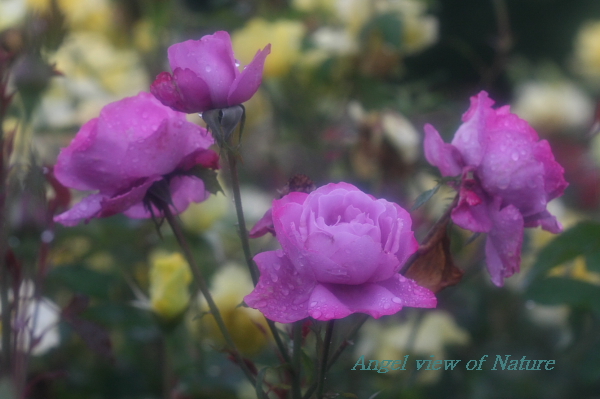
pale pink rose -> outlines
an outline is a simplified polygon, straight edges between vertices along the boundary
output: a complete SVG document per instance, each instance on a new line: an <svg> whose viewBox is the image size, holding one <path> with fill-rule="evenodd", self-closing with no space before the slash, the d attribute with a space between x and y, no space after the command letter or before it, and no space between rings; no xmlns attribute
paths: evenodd
<svg viewBox="0 0 600 399"><path fill-rule="evenodd" d="M292 192L281 199L273 201L272 218L277 237L283 249L256 254L254 258L261 272L260 280L254 291L245 297L246 304L261 311L266 317L277 322L288 323L310 317L319 320L340 319L357 312L366 313L376 318L398 312L403 306L420 307L436 307L436 299L432 292L399 274L400 268L418 248L411 226L411 219L408 213L399 206L382 199L378 200L347 183L326 185L309 194L298 192Z"/></svg>
<svg viewBox="0 0 600 399"><path fill-rule="evenodd" d="M476 232L488 233L486 248L487 268L495 285L502 286L504 279L519 271L524 227L540 227L555 234L562 230L560 223L546 210L547 202L563 194L567 184L563 176L564 170L555 160L547 140L540 140L534 129L525 121L511 113L508 106L492 109L494 101L489 98L487 92L483 91L471 98L471 107L463 116L463 121L450 144L444 143L437 131L429 124L425 126L425 155L430 164L438 167L443 176L461 176L458 205L452 210L452 220L461 227Z"/></svg>
<svg viewBox="0 0 600 399"><path fill-rule="evenodd" d="M186 173L196 165L208 168L218 168L218 154L207 148L215 142L206 130L186 120L186 115L175 111L163 105L151 94L142 92L136 96L123 99L105 106L98 117L91 120L82 127L68 147L61 149L54 171L56 177L63 185L80 190L98 190L98 193L89 195L66 212L54 217L56 221L68 226L76 225L80 221L122 213L133 218L148 218L152 216L144 202L151 186L160 184L167 189L171 198L173 213L183 212L191 202L200 202L209 197L202 180ZM161 216L160 211L154 207L154 215Z"/></svg>
<svg viewBox="0 0 600 399"><path fill-rule="evenodd" d="M240 72L233 51L229 34L224 31L219 31L214 34L205 36L198 40L190 40L170 46L168 50L168 57L173 73L161 72L151 86L151 91L163 104L181 112L196 113L238 105L250 99L258 89L261 83L264 64L266 56L270 53L270 44L262 50L258 51L251 63Z"/></svg>

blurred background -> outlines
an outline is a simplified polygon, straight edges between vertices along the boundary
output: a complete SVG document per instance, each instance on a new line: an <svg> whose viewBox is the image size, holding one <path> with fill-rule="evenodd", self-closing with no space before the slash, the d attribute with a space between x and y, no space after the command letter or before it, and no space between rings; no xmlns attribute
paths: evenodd
<svg viewBox="0 0 600 399"><path fill-rule="evenodd" d="M254 398L256 393L221 349L222 342L204 303L187 292L191 277L168 228L159 235L153 222L116 216L73 228L53 226L48 215L84 195L63 189L47 175L61 147L66 146L81 126L110 102L148 90L156 74L169 69L166 50L170 44L224 30L231 34L236 56L245 66L266 43L272 43L260 91L246 104L247 120L242 149L242 194L248 224L255 224L293 175L305 174L318 185L345 180L376 196L410 208L419 194L434 187L440 174L423 159L423 123L432 123L449 142L474 94L486 89L499 106L507 104L549 142L570 186L549 208L569 231L557 238L536 228L526 232L521 273L507 280L505 288L493 287L485 270L482 240L454 226L451 239L454 263L465 272L462 282L439 293L437 310L406 309L395 315L368 321L326 380L332 397L383 398L600 398L600 228L597 223L600 200L600 3L596 0L9 0L0 0L0 82L5 82L0 110L3 135L11 141L10 176L6 185L7 265L22 283L14 289L25 302L22 308L40 340L22 343L31 356L21 370L28 382L26 397L43 399L208 398ZM189 208L181 217L199 263L210 278L212 290L240 349L260 366L278 365L261 313L238 305L252 288L235 229L235 214L224 173L225 192ZM461 366L452 371L350 371L357 359L400 359L408 353L412 359L461 359ZM455 195L446 187L411 215L418 238L422 238ZM557 361L552 371L491 371L496 355ZM278 247L274 238L265 236L252 242L254 253ZM488 355L488 364L480 371L465 371L464 363ZM0 398L11 398L6 382L0 381ZM307 349L305 366L310 379L312 349ZM266 374L276 389L278 370ZM191 121L202 123L197 115L189 115ZM308 334L306 348L315 346ZM338 325L351 325L352 316Z"/></svg>

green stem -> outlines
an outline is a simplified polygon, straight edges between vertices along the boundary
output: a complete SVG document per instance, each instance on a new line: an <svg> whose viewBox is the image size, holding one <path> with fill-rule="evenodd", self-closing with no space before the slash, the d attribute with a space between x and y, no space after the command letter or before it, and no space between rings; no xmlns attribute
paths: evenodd
<svg viewBox="0 0 600 399"><path fill-rule="evenodd" d="M321 353L321 357L319 365L318 379L317 384L317 398L322 399L323 397L325 378L327 369L329 350L331 344L334 324L334 320L330 320L327 325L325 336L323 343L323 347Z"/></svg>
<svg viewBox="0 0 600 399"><path fill-rule="evenodd" d="M239 179L237 169L237 158L235 153L228 144L226 151L226 155L228 162L231 175L232 188L238 222L239 234L246 263L247 263L254 286L256 286L258 279L258 272L252 258L249 242L248 232L246 226L242 204Z"/></svg>
<svg viewBox="0 0 600 399"><path fill-rule="evenodd" d="M293 399L302 399L301 390L301 371L302 337L302 321L298 321L293 324L293 357L292 355L293 364L292 362L293 378L292 386L293 392Z"/></svg>
<svg viewBox="0 0 600 399"><path fill-rule="evenodd" d="M350 329L348 333L342 341L337 349L330 358L325 371L329 371L333 365L348 346L352 345L352 340L356 334L366 321L368 320L369 316L365 314L363 314L355 325ZM309 399L312 395L317 389L317 383L315 382L308 389L302 399Z"/></svg>
<svg viewBox="0 0 600 399"><path fill-rule="evenodd" d="M244 216L240 189L240 185L237 167L237 155L232 146L232 142L228 142L225 148L231 176L231 183L238 222L239 233L245 260L249 270L254 286L258 284L258 272L255 264L252 258L249 242L249 238ZM273 321L266 319L268 325L279 351L281 356L286 363L291 363L291 359L285 346ZM240 138L242 134L243 123L240 127Z"/></svg>
<svg viewBox="0 0 600 399"><path fill-rule="evenodd" d="M218 308L211 295L208 286L200 269L195 261L188 244L183 234L178 221L166 203L162 208L166 219L171 227L179 245L182 249L185 257L189 265L196 284L206 300L210 310L215 319L216 323L224 338L226 343L235 359L249 381L255 386L255 377L249 369L231 337Z"/></svg>

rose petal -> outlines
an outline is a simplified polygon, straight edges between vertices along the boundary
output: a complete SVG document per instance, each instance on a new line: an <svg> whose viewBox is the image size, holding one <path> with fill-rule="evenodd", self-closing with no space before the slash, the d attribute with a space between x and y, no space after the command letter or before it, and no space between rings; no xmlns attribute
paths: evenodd
<svg viewBox="0 0 600 399"><path fill-rule="evenodd" d="M428 162L432 165L438 167L443 177L444 176L456 176L461 173L463 164L462 157L457 148L450 144L444 143L444 142L435 128L431 124L426 124L424 128L425 132L424 146L425 156Z"/></svg>
<svg viewBox="0 0 600 399"><path fill-rule="evenodd" d="M184 102L184 112L191 113L200 113L207 110L225 106L224 102L216 102L211 93L210 84L200 77L193 71L189 69L176 68L173 73L177 88Z"/></svg>
<svg viewBox="0 0 600 399"><path fill-rule="evenodd" d="M486 263L493 283L498 286L503 286L505 278L509 277L520 270L521 250L523 238L524 222L521 214L516 207L509 205L499 211L500 202L497 198L492 206L492 216L494 225L488 234L486 242Z"/></svg>
<svg viewBox="0 0 600 399"><path fill-rule="evenodd" d="M235 60L229 34L223 31L219 31L212 35L207 35L198 40L190 40L170 46L168 50L168 56L171 67L174 71L178 68L192 70L194 74L208 85L211 97L213 108L219 108L226 107L229 90L239 73L235 65ZM183 85L178 83L181 90Z"/></svg>
<svg viewBox="0 0 600 399"><path fill-rule="evenodd" d="M378 283L370 283L359 285L320 284L316 285L310 297L308 312L315 320L328 320L342 318L357 312L369 314L375 318L396 313L404 306L423 307L435 307L437 302L435 297L431 291L419 286L413 281L405 278L397 273L389 279Z"/></svg>
<svg viewBox="0 0 600 399"><path fill-rule="evenodd" d="M163 104L177 111L188 113L194 112L194 108L189 107L182 95L172 75L167 72L161 72L156 78L154 82L151 84L150 89L151 93Z"/></svg>
<svg viewBox="0 0 600 399"><path fill-rule="evenodd" d="M257 238L262 236L268 233L275 235L275 229L273 225L272 208L269 208L265 213L261 219L256 223L249 233L249 238Z"/></svg>
<svg viewBox="0 0 600 399"><path fill-rule="evenodd" d="M494 111L491 107L495 102L488 97L487 92L483 91L476 96L470 97L471 105L468 111L463 115L462 119L464 123L459 127L451 143L459 150L465 165L470 166L478 166L481 162L484 150L483 146L487 137L486 124L489 118L493 115Z"/></svg>
<svg viewBox="0 0 600 399"><path fill-rule="evenodd" d="M101 202L105 197L99 194L92 194L82 200L67 211L59 215L55 216L53 220L66 226L75 226L82 220L89 221L91 218L96 217L101 210Z"/></svg>
<svg viewBox="0 0 600 399"><path fill-rule="evenodd" d="M308 303L310 295L315 285L314 281L304 278L295 270L294 266L286 254L281 250L258 253L254 259L261 273L258 284L252 292L243 299L248 306L260 310L268 319L282 323L291 323L308 317Z"/></svg>
<svg viewBox="0 0 600 399"><path fill-rule="evenodd" d="M534 146L533 151L535 158L543 164L544 168L544 178L545 190L547 194L547 200L549 201L562 195L563 195L564 191L568 185L564 178L564 169L555 159L549 144L546 140L541 140Z"/></svg>
<svg viewBox="0 0 600 399"><path fill-rule="evenodd" d="M251 63L245 67L241 74L237 77L230 87L227 99L228 106L241 104L251 98L258 89L262 81L262 77L265 60L270 53L270 43L262 50L258 51Z"/></svg>

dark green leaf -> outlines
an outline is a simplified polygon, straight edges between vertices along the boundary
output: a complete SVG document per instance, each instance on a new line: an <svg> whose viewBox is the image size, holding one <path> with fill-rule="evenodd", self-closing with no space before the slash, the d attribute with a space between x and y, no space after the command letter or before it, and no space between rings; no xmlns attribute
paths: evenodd
<svg viewBox="0 0 600 399"><path fill-rule="evenodd" d="M582 281L568 278L556 277L551 277L546 279L538 280L531 284L525 294L527 298L531 299L542 304L551 305L555 305L564 304L574 306L580 306L592 309L600 313L600 286L592 284Z"/></svg>
<svg viewBox="0 0 600 399"><path fill-rule="evenodd" d="M61 266L52 270L48 276L49 281L65 286L74 292L108 300L110 287L115 281L115 277L111 275L93 270L82 266Z"/></svg>
<svg viewBox="0 0 600 399"><path fill-rule="evenodd" d="M545 247L541 250L535 263L532 269L532 275L533 279L541 277L547 271L553 267L582 255L586 258L588 268L593 271L600 272L600 224L595 222L582 222L561 234L554 239Z"/></svg>
<svg viewBox="0 0 600 399"><path fill-rule="evenodd" d="M368 39L372 34L379 34L385 43L395 48L400 49L402 44L402 22L398 16L393 14L382 14L370 21L363 29L361 33L361 37L363 40Z"/></svg>
<svg viewBox="0 0 600 399"><path fill-rule="evenodd" d="M441 184L438 184L433 188L422 193L417 197L413 206L410 211L412 211L416 210L432 198L437 192L441 186Z"/></svg>
<svg viewBox="0 0 600 399"><path fill-rule="evenodd" d="M197 177L201 179L204 183L206 190L215 195L219 192L224 193L218 181L217 176L217 172L214 170L202 167L197 165L188 172L189 174Z"/></svg>

